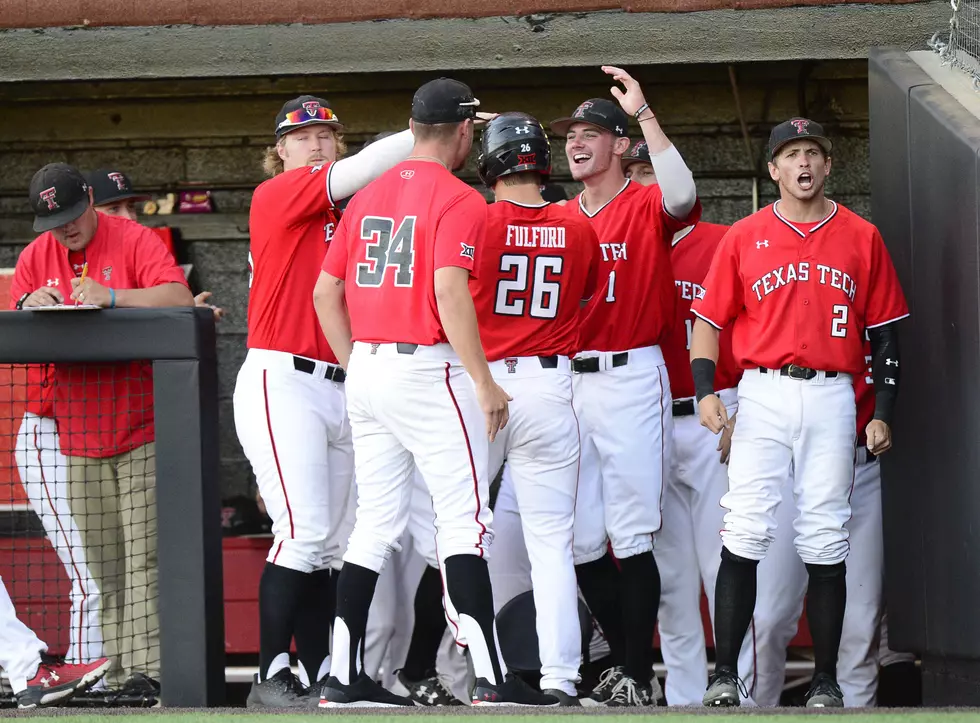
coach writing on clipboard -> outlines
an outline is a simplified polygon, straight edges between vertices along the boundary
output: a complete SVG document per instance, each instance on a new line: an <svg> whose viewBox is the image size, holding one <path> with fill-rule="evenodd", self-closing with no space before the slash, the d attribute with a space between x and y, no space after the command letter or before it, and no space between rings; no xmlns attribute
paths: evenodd
<svg viewBox="0 0 980 723"><path fill-rule="evenodd" d="M152 366L145 362L110 364L56 364L53 372L54 412L61 449L68 459L68 503L99 593L100 618L105 652L113 664L106 681L135 693L156 694L159 690L159 627L157 617L157 569ZM158 236L134 221L98 214L93 207L91 190L80 172L67 164L47 164L35 174L30 185L30 202L35 213L34 230L41 234L19 255L10 295L17 310L57 306L68 311L77 305L102 308L194 306L194 300L183 274Z"/></svg>

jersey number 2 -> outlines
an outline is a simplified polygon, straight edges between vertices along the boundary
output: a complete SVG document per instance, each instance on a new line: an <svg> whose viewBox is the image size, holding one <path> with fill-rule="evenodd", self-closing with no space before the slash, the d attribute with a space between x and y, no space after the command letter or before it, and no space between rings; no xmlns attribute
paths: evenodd
<svg viewBox="0 0 980 723"><path fill-rule="evenodd" d="M849 309L847 305L841 304L839 305L834 305L832 309L832 315L831 336L841 338L846 337L847 331L846 325L848 320L848 313Z"/></svg>
<svg viewBox="0 0 980 723"><path fill-rule="evenodd" d="M411 287L413 283L414 267L414 236L416 217L407 215L396 228L392 218L366 216L361 220L360 239L366 243L365 250L366 262L357 263L356 284L363 287L380 287L384 282L386 271L389 266L396 267L394 275L394 285L398 287Z"/></svg>
<svg viewBox="0 0 980 723"><path fill-rule="evenodd" d="M547 274L561 275L564 258L557 256L540 256L534 259L529 308L526 315L541 319L553 319L557 315L560 286L557 281L547 279ZM505 254L501 256L499 271L514 273L514 278L502 279L498 282L495 303L495 313L503 315L518 316L525 315L527 304L524 298L511 298L512 295L523 294L528 290L530 257L523 255Z"/></svg>

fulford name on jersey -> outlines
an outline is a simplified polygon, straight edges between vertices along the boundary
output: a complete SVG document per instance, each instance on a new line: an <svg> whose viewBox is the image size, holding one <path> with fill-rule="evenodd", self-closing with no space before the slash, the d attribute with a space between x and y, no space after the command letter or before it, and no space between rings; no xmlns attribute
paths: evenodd
<svg viewBox="0 0 980 723"><path fill-rule="evenodd" d="M548 227L524 226L508 225L505 246L511 246L529 248L565 248L566 244L565 234L566 229L560 226Z"/></svg>
<svg viewBox="0 0 980 723"><path fill-rule="evenodd" d="M756 294L758 301L784 286L788 285L792 282L810 282L811 265L808 261L795 264L791 263L768 272L752 284L751 288ZM820 285L829 285L833 288L841 290L852 302L855 298L856 292L856 281L847 273L835 268L822 264L814 264L818 276L817 280Z"/></svg>

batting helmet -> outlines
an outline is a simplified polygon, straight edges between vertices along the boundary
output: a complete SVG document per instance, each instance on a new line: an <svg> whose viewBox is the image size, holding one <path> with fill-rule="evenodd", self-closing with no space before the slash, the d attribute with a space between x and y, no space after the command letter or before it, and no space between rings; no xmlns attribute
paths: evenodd
<svg viewBox="0 0 980 723"><path fill-rule="evenodd" d="M500 177L519 172L534 171L540 175L542 183L548 180L551 170L551 148L544 128L535 118L525 113L510 112L499 115L490 121L483 132L481 150L478 160L478 172L483 183L492 188Z"/></svg>

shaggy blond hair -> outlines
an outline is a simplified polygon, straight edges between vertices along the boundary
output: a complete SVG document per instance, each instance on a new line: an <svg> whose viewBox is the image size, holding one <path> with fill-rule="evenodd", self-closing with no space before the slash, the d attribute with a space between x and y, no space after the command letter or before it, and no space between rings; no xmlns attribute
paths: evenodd
<svg viewBox="0 0 980 723"><path fill-rule="evenodd" d="M278 151L286 136L282 136L276 144L265 149L262 161L262 168L266 175L271 178L285 171L283 161L280 157ZM333 129L336 140L336 159L338 160L346 154L347 149L343 133Z"/></svg>

